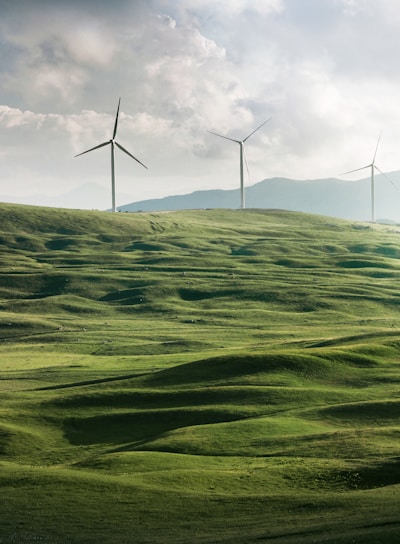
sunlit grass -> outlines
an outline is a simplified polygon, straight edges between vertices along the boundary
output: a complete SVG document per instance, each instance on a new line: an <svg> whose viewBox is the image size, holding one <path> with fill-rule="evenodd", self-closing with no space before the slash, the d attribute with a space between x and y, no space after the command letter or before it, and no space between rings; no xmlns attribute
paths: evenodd
<svg viewBox="0 0 400 544"><path fill-rule="evenodd" d="M400 401L398 288L400 276L400 229L280 211L201 210L161 214L115 214L47 209L3 204L1 208L0 275L0 542L64 543L238 543L264 542L397 543L400 529L398 510L400 487L398 455Z"/></svg>

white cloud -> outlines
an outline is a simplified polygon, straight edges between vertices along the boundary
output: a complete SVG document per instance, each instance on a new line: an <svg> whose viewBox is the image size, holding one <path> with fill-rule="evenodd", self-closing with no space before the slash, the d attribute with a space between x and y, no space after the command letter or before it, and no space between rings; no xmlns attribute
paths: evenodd
<svg viewBox="0 0 400 544"><path fill-rule="evenodd" d="M173 18L168 15L164 14L165 15L157 15L157 18L160 20L170 28L173 29L176 27L176 22Z"/></svg>
<svg viewBox="0 0 400 544"><path fill-rule="evenodd" d="M284 9L284 0L221 0L217 2L213 0L181 0L176 3L184 7L186 10L197 13L205 11L208 13L212 13L225 18L228 16L238 17L246 11L250 11L264 16L273 13L281 13Z"/></svg>
<svg viewBox="0 0 400 544"><path fill-rule="evenodd" d="M109 187L109 156L104 149L74 160L72 156L111 137L118 98L122 96L118 140L149 167L148 173L118 155L118 187L139 199L144 195L166 195L172 189L184 192L212 186L230 188L237 186L238 149L206 132L212 130L240 139L271 115L273 120L248 142L247 150L253 182L268 176L308 177L333 176L367 161L381 128L384 132L379 153L381 168L397 168L397 142L400 135L400 111L397 105L400 88L400 61L396 55L400 12L395 0L229 0L166 0L98 2L72 0L63 2L18 0L3 9L0 24L0 42L3 53L0 59L0 165L7 178L7 185L29 192L40 183L50 192L90 182ZM0 193L6 193L4 188L0 179Z"/></svg>
<svg viewBox="0 0 400 544"><path fill-rule="evenodd" d="M36 125L39 129L43 121L45 116L40 114L38 115L30 111L23 112L19 109L11 108L8 106L2 105L0 108L0 125L8 129L8 128L19 127L25 125Z"/></svg>
<svg viewBox="0 0 400 544"><path fill-rule="evenodd" d="M108 65L114 60L118 50L117 44L108 28L93 22L86 22L81 26L76 26L64 36L66 46L72 57L76 62L90 65L94 63L101 66Z"/></svg>

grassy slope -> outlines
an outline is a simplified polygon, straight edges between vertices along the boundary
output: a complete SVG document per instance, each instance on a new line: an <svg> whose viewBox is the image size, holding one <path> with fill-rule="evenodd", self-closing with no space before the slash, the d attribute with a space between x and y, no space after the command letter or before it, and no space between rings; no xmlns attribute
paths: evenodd
<svg viewBox="0 0 400 544"><path fill-rule="evenodd" d="M165 214L111 214L0 205L0 487L0 542L99 543L139 543L364 542L397 542L400 531L398 508L400 489L398 450L400 404L398 287L399 281L400 229L366 225L282 211L190 211Z"/></svg>

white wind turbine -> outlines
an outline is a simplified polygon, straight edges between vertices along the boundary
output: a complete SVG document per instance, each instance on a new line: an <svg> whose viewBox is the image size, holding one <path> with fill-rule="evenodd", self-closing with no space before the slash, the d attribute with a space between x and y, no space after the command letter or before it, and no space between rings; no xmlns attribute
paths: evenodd
<svg viewBox="0 0 400 544"><path fill-rule="evenodd" d="M372 162L369 164L360 168L346 172L342 175L344 175L359 171L369 168L371 169L371 222L375 223L375 169L382 175L398 190L398 188L387 175L383 173L375 163L376 156L382 133L382 131L379 136L373 157Z"/></svg>
<svg viewBox="0 0 400 544"><path fill-rule="evenodd" d="M244 177L243 167L244 161L244 143L256 132L269 121L272 119L270 117L260 125L254 130L245 138L242 140L236 140L220 134L208 130L208 132L219 137L226 139L239 144L240 148L240 182L241 204L241 209L245 209Z"/></svg>
<svg viewBox="0 0 400 544"><path fill-rule="evenodd" d="M96 149L109 145L111 146L111 176L112 198L112 212L116 212L115 197L115 171L114 148L114 144L125 153L147 169L147 167L115 140L117 130L119 114L121 98L119 98L118 106L115 121L113 133L112 138L108 141L104 142L77 155L75 157L88 153Z"/></svg>

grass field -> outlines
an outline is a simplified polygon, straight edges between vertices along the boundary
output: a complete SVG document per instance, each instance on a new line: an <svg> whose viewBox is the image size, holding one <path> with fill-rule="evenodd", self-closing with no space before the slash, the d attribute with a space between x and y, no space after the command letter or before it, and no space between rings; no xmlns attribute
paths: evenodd
<svg viewBox="0 0 400 544"><path fill-rule="evenodd" d="M364 224L274 210L209 210L140 214L113 214L0 204L0 544L38 542L48 544L178 544L333 543L394 544L400 539L400 318L399 313L400 227Z"/></svg>

